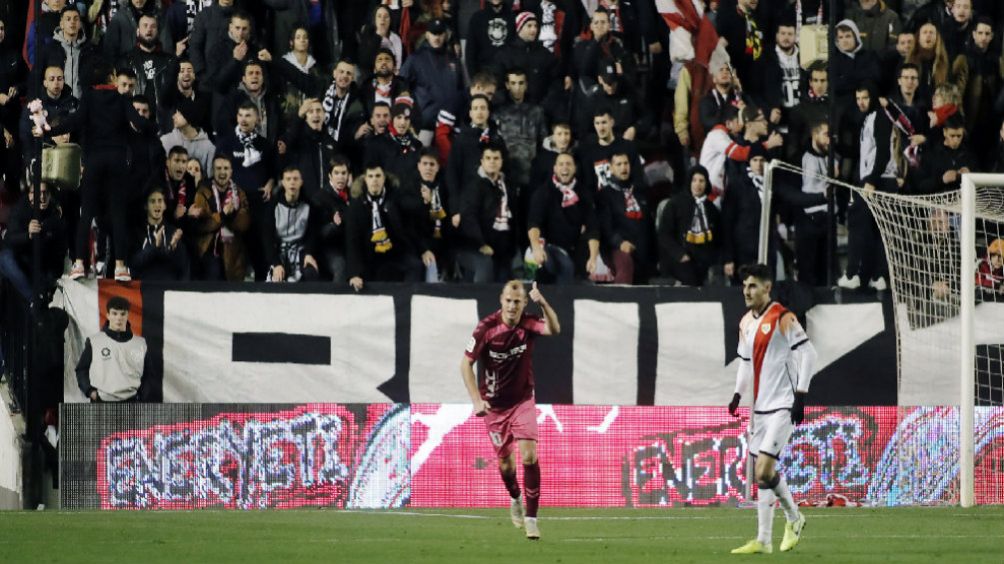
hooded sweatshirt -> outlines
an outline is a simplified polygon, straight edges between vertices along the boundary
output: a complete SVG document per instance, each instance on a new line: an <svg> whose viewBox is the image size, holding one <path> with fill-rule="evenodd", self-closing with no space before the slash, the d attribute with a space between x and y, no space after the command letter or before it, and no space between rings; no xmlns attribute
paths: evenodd
<svg viewBox="0 0 1004 564"><path fill-rule="evenodd" d="M855 47L849 51L840 50L830 65L830 80L835 82L836 95L839 101L853 100L855 88L866 81L878 82L880 75L880 71L876 54L872 51L863 48L861 36L856 24L851 19L844 19L837 24L839 36L839 28L844 27L851 29L855 38Z"/></svg>

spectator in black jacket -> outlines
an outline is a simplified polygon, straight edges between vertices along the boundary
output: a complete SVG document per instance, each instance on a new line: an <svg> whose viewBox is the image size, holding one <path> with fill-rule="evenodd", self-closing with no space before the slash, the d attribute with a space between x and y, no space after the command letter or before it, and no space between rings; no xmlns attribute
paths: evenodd
<svg viewBox="0 0 1004 564"><path fill-rule="evenodd" d="M40 59L33 68L37 70L33 82L37 86L41 81L41 73L50 66L63 68L65 81L74 96L79 99L90 84L93 66L102 59L98 49L94 44L88 41L81 26L81 17L77 6L70 4L61 11L59 28L54 35L54 40L43 48Z"/></svg>
<svg viewBox="0 0 1004 564"><path fill-rule="evenodd" d="M613 275L613 282L619 284L632 284L647 278L651 264L652 220L644 192L633 180L632 167L632 154L619 150L612 153L610 161L610 184L597 195L597 207L605 257L609 258L608 264Z"/></svg>
<svg viewBox="0 0 1004 564"><path fill-rule="evenodd" d="M512 274L512 263L516 247L516 220L513 206L516 201L515 190L507 184L503 168L503 152L500 147L489 145L482 149L482 154L476 177L463 193L462 216L458 224L463 240L457 258L465 281L479 283L498 282L510 279Z"/></svg>
<svg viewBox="0 0 1004 564"><path fill-rule="evenodd" d="M346 248L345 244L346 216L349 205L352 179L348 161L344 156L335 155L332 159L327 181L322 189L315 194L311 201L312 208L317 211L318 218L317 251L316 258L320 258L320 273L322 278L334 280L337 284L347 282Z"/></svg>
<svg viewBox="0 0 1004 564"><path fill-rule="evenodd" d="M397 75L397 67L394 54L388 49L380 47L372 61L365 61L368 65L367 72L362 78L359 90L363 101L363 105L366 113L371 114L375 102L383 102L391 106L397 98L408 91L407 81Z"/></svg>
<svg viewBox="0 0 1004 564"><path fill-rule="evenodd" d="M913 182L916 192L923 194L937 194L961 189L961 175L977 170L978 166L971 150L964 143L966 132L962 118L957 114L948 118L943 129L943 140L942 144L923 156L923 164L920 177Z"/></svg>
<svg viewBox="0 0 1004 564"><path fill-rule="evenodd" d="M515 35L514 16L505 0L488 0L484 8L472 14L468 24L467 39L465 50L465 60L468 76L473 76L479 72L492 66L505 45Z"/></svg>
<svg viewBox="0 0 1004 564"><path fill-rule="evenodd" d="M54 65L44 69L43 91L39 97L42 103L43 110L47 113L47 120L51 122L63 120L70 114L76 111L79 106L79 100L71 94L71 88L65 84L62 66ZM24 160L29 162L34 156L34 146L32 132L32 122L26 107L20 118L19 133ZM45 144L53 144L51 132L45 132L41 141Z"/></svg>
<svg viewBox="0 0 1004 564"><path fill-rule="evenodd" d="M496 60L499 82L504 84L507 73L515 69L520 69L526 72L527 83L526 100L532 104L542 104L551 91L564 91L558 58L538 40L539 24L536 16L531 12L521 12L516 19L516 35L501 51Z"/></svg>
<svg viewBox="0 0 1004 564"><path fill-rule="evenodd" d="M190 263L186 248L182 241L183 231L168 221L166 216L168 209L164 188L155 184L148 193L146 200L146 220L134 239L134 245L129 262L130 272L134 278L146 281L179 281L188 280L190 275Z"/></svg>
<svg viewBox="0 0 1004 564"><path fill-rule="evenodd" d="M29 188L13 208L8 219L7 228L0 250L0 274L11 282L17 292L27 301L31 301L32 287L27 273L32 272L33 250L33 239L42 238L42 258L40 278L47 287L51 285L62 275L64 258L66 251L65 223L63 222L61 209L53 200L49 187L43 182L40 186L40 197L37 216L33 208L34 198L34 190Z"/></svg>
<svg viewBox="0 0 1004 564"><path fill-rule="evenodd" d="M129 184L120 180L123 164L127 162L129 131L153 129L153 125L137 113L130 100L115 90L115 76L108 64L99 64L94 67L96 85L86 91L78 111L70 115L61 126L52 128L51 133L55 135L76 131L84 136L83 175L81 187L81 213L76 236L76 259L70 274L70 279L79 279L87 274L82 257L86 256L91 221L102 209L111 216L111 233L114 244L115 280L127 282L131 279L125 261L128 255L128 209L122 203L128 201ZM40 137L41 130L32 132Z"/></svg>
<svg viewBox="0 0 1004 564"><path fill-rule="evenodd" d="M301 197L301 190L303 183L299 170L294 167L287 167L282 173L280 192L270 210L270 223L263 227L262 233L265 239L264 246L271 266L268 279L272 282L316 281L319 277L319 266L315 258L317 252L316 241L318 224L321 218L308 201Z"/></svg>
<svg viewBox="0 0 1004 564"><path fill-rule="evenodd" d="M11 45L12 41L6 41L6 23L0 19L0 124L3 130L3 156L0 162L0 173L3 173L7 184L13 188L17 186L22 173L20 156L23 149L19 140L19 120L21 116L21 98L25 92L27 69L19 52Z"/></svg>
<svg viewBox="0 0 1004 564"><path fill-rule="evenodd" d="M439 18L429 22L424 41L401 67L400 76L407 81L417 107L421 110L421 118L416 120L420 129L420 137L425 145L430 145L440 113L444 111L452 117L452 112L460 99L463 82L463 75L459 60L447 44L447 24Z"/></svg>
<svg viewBox="0 0 1004 564"><path fill-rule="evenodd" d="M146 97L141 95L131 96L133 107L140 116L149 121L151 127L140 130L130 128L128 136L129 154L128 170L129 178L132 187L128 204L130 208L130 215L133 219L131 227L140 225L146 195L144 190L151 178L164 169L166 159L162 144L157 134L156 126L153 120L153 111L151 101Z"/></svg>
<svg viewBox="0 0 1004 564"><path fill-rule="evenodd" d="M580 88L586 89L595 85L598 76L602 70L608 67L615 69L616 74L633 85L636 81L634 56L624 47L620 40L610 33L611 26L610 13L604 7L598 7L593 13L589 29L588 38L577 43L573 55L573 64L576 78L578 79Z"/></svg>
<svg viewBox="0 0 1004 564"><path fill-rule="evenodd" d="M331 160L337 152L337 145L325 128L325 111L320 102L315 99L307 99L297 113L302 117L286 133L279 147L280 163L283 167L294 166L299 170L303 179L303 193L305 198L309 200L319 191L326 180Z"/></svg>
<svg viewBox="0 0 1004 564"><path fill-rule="evenodd" d="M633 142L616 136L614 132L616 125L609 107L601 107L593 112L593 123L594 133L585 137L578 150L580 178L584 181L584 188L595 194L611 184L611 162L613 154L620 152L628 154L630 158L631 183L640 187L644 185L640 158Z"/></svg>
<svg viewBox="0 0 1004 564"><path fill-rule="evenodd" d="M259 134L258 119L258 107L250 101L245 101L238 108L236 114L237 125L233 128L219 133L216 146L217 153L227 156L233 164L233 181L247 192L252 224L251 229L252 233L264 233L273 222L269 214L271 207L268 203L273 199L274 179L276 166L273 145L263 136ZM247 241L248 256L254 269L256 281L264 281L270 268L260 237L250 237Z"/></svg>
<svg viewBox="0 0 1004 564"><path fill-rule="evenodd" d="M147 17L153 20L155 32L152 39L166 51L174 51L175 45L169 40L163 21L158 2L154 0L128 0L119 2L118 10L109 23L101 42L105 57L112 62L117 61L131 51L136 44L137 32L143 25L142 18Z"/></svg>
<svg viewBox="0 0 1004 564"><path fill-rule="evenodd" d="M214 120L215 135L219 136L232 129L235 124L234 118L237 114L237 109L248 101L257 108L258 116L256 127L257 132L271 144L275 143L284 127L282 121L281 97L278 91L273 88L265 72L265 64L257 61L251 61L244 65L239 82L235 83L228 82L233 75L231 71L242 67L236 63L219 74L218 93L224 96Z"/></svg>
<svg viewBox="0 0 1004 564"><path fill-rule="evenodd" d="M405 205L412 203L416 207L411 213L417 245L422 251L422 259L426 266L427 282L434 282L452 261L452 246L456 239L456 233L446 216L447 202L447 195L435 149L425 148L420 151L417 163L417 176L414 171L402 183ZM432 277L433 272L438 276Z"/></svg>
<svg viewBox="0 0 1004 564"><path fill-rule="evenodd" d="M135 46L130 48L118 62L117 66L131 69L136 75L136 93L144 95L154 102L154 107L159 108L164 105L166 96L165 92L174 85L167 82L171 75L172 66L177 64L173 53L167 52L162 48L161 43L158 39L158 22L155 16L151 14L144 14L139 19L139 24L136 30Z"/></svg>
<svg viewBox="0 0 1004 564"><path fill-rule="evenodd" d="M333 68L331 80L323 79L301 71L288 61L281 59L276 62L276 68L282 77L308 96L321 103L322 111L322 126L337 146L340 153L350 154L355 148L355 135L359 127L367 119L361 97L354 82L356 71L356 65L347 59L340 59Z"/></svg>
<svg viewBox="0 0 1004 564"><path fill-rule="evenodd" d="M422 145L411 129L412 106L407 99L394 104L390 111L390 122L383 133L374 136L367 146L366 162L376 162L380 164L387 175L392 176L400 187L415 173Z"/></svg>
<svg viewBox="0 0 1004 564"><path fill-rule="evenodd" d="M491 146L502 152L504 162L507 151L505 144L491 115L491 105L488 97L479 94L472 97L469 112L470 125L461 127L453 142L447 163L446 178L446 186L449 193L448 201L451 208L447 208L454 226L458 226L465 193L470 189L479 176L478 169L481 163L483 148Z"/></svg>
<svg viewBox="0 0 1004 564"><path fill-rule="evenodd" d="M658 234L660 261L660 273L664 276L671 276L688 286L702 286L708 279L709 271L719 263L720 242L723 235L719 210L707 197L711 185L709 174L705 168L699 165L690 170L687 185L689 189L674 196L663 208L658 224Z"/></svg>
<svg viewBox="0 0 1004 564"><path fill-rule="evenodd" d="M524 264L537 266L537 280L543 280L542 273L561 284L571 283L577 275L584 273L592 274L595 270L600 251L599 228L593 201L589 193L577 188L575 161L571 154L563 153L556 158L551 179L534 193L529 209L527 221L530 248Z"/></svg>
<svg viewBox="0 0 1004 564"><path fill-rule="evenodd" d="M357 291L363 290L365 281L395 281L416 282L422 279L423 264L413 246L413 236L403 215L397 195L388 190L385 174L380 166L367 164L365 168L363 180L366 189L360 196L352 200L349 206L346 229L347 264L350 285Z"/></svg>

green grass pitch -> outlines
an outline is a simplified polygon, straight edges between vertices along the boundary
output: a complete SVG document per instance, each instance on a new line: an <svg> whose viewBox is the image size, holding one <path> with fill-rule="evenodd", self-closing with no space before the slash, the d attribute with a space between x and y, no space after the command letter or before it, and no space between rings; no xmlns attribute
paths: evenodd
<svg viewBox="0 0 1004 564"><path fill-rule="evenodd" d="M755 511L730 508L632 509L576 509L542 508L540 517L541 541L530 542L508 520L507 509L363 511L318 510L225 512L221 511L166 512L0 512L0 562L136 562L238 562L511 563L538 562L575 564L589 562L605 563L786 561L806 563L858 563L873 562L1004 563L1004 506L964 509L953 507L807 509L807 527L800 545L790 553L777 552L784 526L780 509L775 514L773 555L731 556L728 551L755 536Z"/></svg>

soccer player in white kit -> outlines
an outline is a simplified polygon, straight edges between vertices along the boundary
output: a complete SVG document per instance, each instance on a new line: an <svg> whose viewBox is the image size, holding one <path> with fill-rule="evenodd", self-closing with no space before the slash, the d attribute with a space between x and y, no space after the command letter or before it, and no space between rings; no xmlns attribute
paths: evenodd
<svg viewBox="0 0 1004 564"><path fill-rule="evenodd" d="M770 298L772 279L767 265L746 265L740 271L744 299L749 310L740 321L738 352L740 362L734 396L728 407L731 415L736 416L742 393L748 389L752 379L754 419L749 451L755 460L755 476L759 491L757 507L758 519L758 537L731 551L735 554L772 553L772 524L775 499L779 499L787 521L780 551L789 551L797 545L805 525L805 518L794 502L783 475L775 471L775 465L793 430L804 419L804 403L813 373L817 354L795 315Z"/></svg>

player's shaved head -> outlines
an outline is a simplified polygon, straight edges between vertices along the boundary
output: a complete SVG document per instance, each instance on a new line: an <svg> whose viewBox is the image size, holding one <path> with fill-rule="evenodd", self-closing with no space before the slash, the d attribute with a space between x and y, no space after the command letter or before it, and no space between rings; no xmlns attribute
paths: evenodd
<svg viewBox="0 0 1004 564"><path fill-rule="evenodd" d="M525 296L526 290L524 284L521 280L514 279L508 281L504 286L502 290L503 295L508 291L513 291L523 293Z"/></svg>
<svg viewBox="0 0 1004 564"><path fill-rule="evenodd" d="M500 302L502 314L502 322L511 327L515 325L520 319L527 302L527 293L521 280L509 280L503 287L500 297Z"/></svg>

